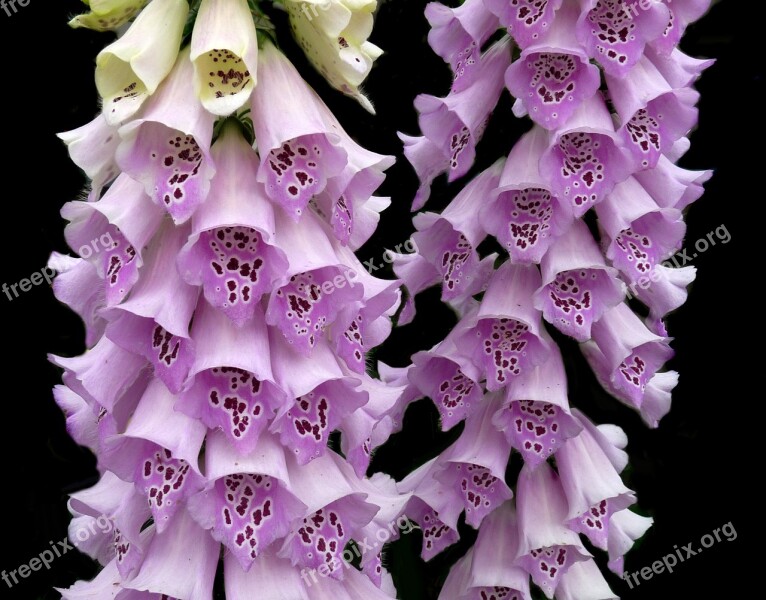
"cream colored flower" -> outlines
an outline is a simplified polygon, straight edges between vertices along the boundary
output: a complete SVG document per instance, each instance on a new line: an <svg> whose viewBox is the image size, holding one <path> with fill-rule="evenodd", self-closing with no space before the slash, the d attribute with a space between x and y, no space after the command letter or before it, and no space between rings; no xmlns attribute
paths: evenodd
<svg viewBox="0 0 766 600"><path fill-rule="evenodd" d="M96 84L103 101L103 115L111 125L119 124L133 115L166 77L176 61L189 9L187 0L153 0L136 19L124 35L100 52L96 61Z"/></svg>
<svg viewBox="0 0 766 600"><path fill-rule="evenodd" d="M86 28L98 31L104 31L116 29L131 19L146 5L148 0L83 0L84 3L90 7L90 12L74 17L68 24L75 28Z"/></svg>
<svg viewBox="0 0 766 600"><path fill-rule="evenodd" d="M377 5L377 0L285 0L285 6L289 14L294 35L310 61L332 86L357 100L370 112L374 112L372 105L367 97L358 89L369 74L375 60L382 54L382 50L368 41L373 25L373 14Z"/></svg>
<svg viewBox="0 0 766 600"><path fill-rule="evenodd" d="M191 45L191 56L194 66L196 92L204 107L214 115L227 116L246 104L255 85L258 55L258 44L256 30L247 0L203 0L195 22Z"/></svg>

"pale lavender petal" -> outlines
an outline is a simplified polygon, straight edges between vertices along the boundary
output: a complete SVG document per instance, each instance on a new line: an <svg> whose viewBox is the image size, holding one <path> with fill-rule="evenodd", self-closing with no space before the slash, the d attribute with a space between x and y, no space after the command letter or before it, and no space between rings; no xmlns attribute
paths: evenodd
<svg viewBox="0 0 766 600"><path fill-rule="evenodd" d="M668 8L669 16L661 36L652 42L652 46L662 53L669 54L676 49L688 25L703 16L709 9L711 5L711 0L667 0L663 0L663 4Z"/></svg>
<svg viewBox="0 0 766 600"><path fill-rule="evenodd" d="M712 171L690 171L673 164L667 157L661 156L656 168L636 173L635 177L658 205L664 208L676 208L680 211L700 198L704 191L703 186L712 176Z"/></svg>
<svg viewBox="0 0 766 600"><path fill-rule="evenodd" d="M142 358L121 348L106 337L102 337L94 347L78 357L68 358L51 355L49 360L66 371L64 378L66 385L90 403L94 401L111 412L125 393L137 379L146 362Z"/></svg>
<svg viewBox="0 0 766 600"><path fill-rule="evenodd" d="M303 506L286 488L284 483L270 476L257 473L236 473L217 479L212 487L189 501L192 514L202 503L206 504L206 512L212 512L214 521L212 536L227 547L246 571L252 566L258 556L275 542L289 533L291 521L303 515Z"/></svg>
<svg viewBox="0 0 766 600"><path fill-rule="evenodd" d="M447 431L463 420L478 407L482 399L483 391L479 382L481 377L479 369L467 358L459 354L454 338L460 334L460 329L455 329L441 344L429 351L417 353L412 357L413 366L408 373L408 378L420 393L430 398L434 403L440 415L440 423L443 431Z"/></svg>
<svg viewBox="0 0 766 600"><path fill-rule="evenodd" d="M203 600L211 598L219 554L219 546L205 531L198 526L185 510L181 510L174 524L174 527L163 534L155 535L150 546L140 571L133 579L123 585L132 589L162 594L180 599ZM179 573L193 574L193 576L179 577Z"/></svg>
<svg viewBox="0 0 766 600"><path fill-rule="evenodd" d="M502 75L510 63L510 39L504 39L493 45L482 57L474 83L462 91L452 92L444 99L422 94L416 98L415 105L419 113L419 124L424 135L435 144L449 161L449 180L452 181L466 174L473 164L475 157L475 149L484 132L489 117L499 99L503 84Z"/></svg>
<svg viewBox="0 0 766 600"><path fill-rule="evenodd" d="M598 68L589 62L588 57L581 48L574 35L577 13L573 5L568 5L558 11L552 26L538 41L526 47L519 58L506 70L505 81L507 87L533 121L548 129L554 130L564 126L579 105L597 92L600 84L600 74ZM517 114L521 111L515 105L514 109Z"/></svg>
<svg viewBox="0 0 766 600"><path fill-rule="evenodd" d="M562 447L567 439L578 434L581 427L571 414L567 397L567 382L562 357L557 348L552 345L551 354L547 361L533 369L511 380L505 391L505 401L502 409L497 411L493 418L493 424L504 433L509 442L521 453L525 463L533 467L546 460Z"/></svg>
<svg viewBox="0 0 766 600"><path fill-rule="evenodd" d="M715 59L699 59L691 57L685 54L678 48L673 49L668 55L656 51L653 47L649 45L646 49L646 55L649 59L674 89L689 87L700 77L703 71L715 63Z"/></svg>
<svg viewBox="0 0 766 600"><path fill-rule="evenodd" d="M484 0L487 7L498 16L502 25L506 27L516 43L523 49L538 41L552 25L556 12L562 4L562 0Z"/></svg>
<svg viewBox="0 0 766 600"><path fill-rule="evenodd" d="M451 66L454 78L452 90L457 92L467 88L476 78L482 48L491 35L500 27L497 17L485 7L483 0L469 0L453 10L435 1L427 4L425 14L431 27L428 37L429 44L436 54Z"/></svg>
<svg viewBox="0 0 766 600"><path fill-rule="evenodd" d="M458 441L442 453L441 458L446 464L443 471L436 473L435 478L446 486L456 491L466 511L466 523L477 529L488 515L504 502L511 498L513 494L504 481L507 464L510 454L510 443L503 434L492 425L492 417L499 405L499 398L486 398L481 408L467 419L466 426Z"/></svg>
<svg viewBox="0 0 766 600"><path fill-rule="evenodd" d="M666 338L654 334L646 328L626 304L620 304L604 314L601 320L593 326L593 342L586 343L582 348L595 373L605 388L620 399L637 408L641 407L648 382L662 366L674 354Z"/></svg>
<svg viewBox="0 0 766 600"><path fill-rule="evenodd" d="M258 173L258 179L265 184L269 198L294 219L298 219L303 213L311 198L325 190L327 179L341 173L345 165L347 156L340 144L341 139L332 122L327 118L323 103L282 53L269 43L260 50L258 66L259 81L252 94L252 119L262 161Z"/></svg>
<svg viewBox="0 0 766 600"><path fill-rule="evenodd" d="M98 421L97 414L92 406L85 401L82 397L63 385L56 385L53 390L54 400L66 417L66 431L79 445L89 448L94 454L98 448L98 433L97 429Z"/></svg>
<svg viewBox="0 0 766 600"><path fill-rule="evenodd" d="M622 301L624 297L624 286L617 276L617 271L607 265L601 252L584 222L578 219L567 232L557 239L543 258L542 265L542 287L535 295L535 306L543 312L544 318L561 332L581 342L591 338L591 325L599 319L605 311Z"/></svg>
<svg viewBox="0 0 766 600"><path fill-rule="evenodd" d="M590 555L580 542L578 536L564 525L567 515L567 501L557 475L545 462L534 468L525 465L518 477L517 500L519 531L520 540L518 554L518 564L531 575L532 579L543 591L548 599L552 598L563 574L574 564L588 559Z"/></svg>
<svg viewBox="0 0 766 600"><path fill-rule="evenodd" d="M144 264L140 280L134 287L128 299L110 311L106 317L110 319L115 318L124 313L153 320L175 336L187 336L189 324L198 299L199 290L183 282L176 266L176 259L178 254L189 235L188 227L176 227L169 221L165 221L152 242L143 254ZM168 302L167 298L173 298L173 302Z"/></svg>
<svg viewBox="0 0 766 600"><path fill-rule="evenodd" d="M563 576L557 589L557 597L561 600L610 600L619 600L618 596L613 593L603 576L597 564L592 560L575 563Z"/></svg>
<svg viewBox="0 0 766 600"><path fill-rule="evenodd" d="M564 491L569 505L568 524L573 530L583 534L597 547L606 550L608 537L609 523L612 514L626 508L636 501L633 492L626 487L609 459L588 429L584 429L579 435L568 440L556 455L556 462Z"/></svg>
<svg viewBox="0 0 766 600"><path fill-rule="evenodd" d="M642 56L646 43L660 36L668 21L669 10L660 2L649 2L647 9L637 4L629 5L621 0L580 0L582 12L577 27L577 36L592 58L598 61L607 73L617 76L623 76Z"/></svg>
<svg viewBox="0 0 766 600"><path fill-rule="evenodd" d="M98 193L102 186L111 182L118 175L118 168L115 159L115 153L121 138L117 134L117 128L109 125L103 115L99 113L91 122L74 130L57 134L60 139L67 145L70 158L92 181L92 188Z"/></svg>
<svg viewBox="0 0 766 600"><path fill-rule="evenodd" d="M243 570L233 553L224 555L224 582L226 598L230 600L250 600L259 595L270 600L309 600L306 590L308 583L314 583L309 577L308 572L302 573L291 564L289 560L279 558L272 553L267 552L261 555L249 571Z"/></svg>
<svg viewBox="0 0 766 600"><path fill-rule="evenodd" d="M549 353L548 343L540 337L541 315L532 305L532 295L540 285L540 275L535 267L515 265L507 262L495 272L476 315L464 318L466 330L456 341L464 353L472 358L474 364L487 378L486 386L489 391L501 389L513 378L545 361Z"/></svg>
<svg viewBox="0 0 766 600"><path fill-rule="evenodd" d="M194 343L188 336L174 335L152 319L137 316L130 313L125 313L110 324L105 335L116 344L125 349L148 360L152 365L155 375L174 393L180 392L184 385L194 360Z"/></svg>
<svg viewBox="0 0 766 600"><path fill-rule="evenodd" d="M481 528L473 550L473 555L467 580L467 594L460 599L469 600L531 600L528 574L515 564L518 547L518 526L515 508L512 502L506 502L486 518Z"/></svg>
<svg viewBox="0 0 766 600"><path fill-rule="evenodd" d="M398 322L400 326L411 323L416 314L415 297L424 290L442 281L442 277L437 268L419 253L406 254L392 253L392 260L394 272L403 283L408 294L402 311L399 316Z"/></svg>
<svg viewBox="0 0 766 600"><path fill-rule="evenodd" d="M114 182L101 200L94 202L72 201L62 208L62 216L70 222L65 229L65 236L69 245L85 259L89 259L96 268L99 275L104 281L107 306L115 306L124 299L138 280L138 270L143 264L142 251L159 229L162 219L162 211L151 203L145 193L142 185L123 173Z"/></svg>
<svg viewBox="0 0 766 600"><path fill-rule="evenodd" d="M422 532L423 538L421 556L423 560L428 561L448 547L458 542L460 538L457 529L446 524L439 518L437 511L418 498L414 498L407 509L407 515L418 524Z"/></svg>
<svg viewBox="0 0 766 600"><path fill-rule="evenodd" d="M57 299L65 304L81 317L85 326L85 342L88 347L93 346L103 334L107 323L100 314L100 310L105 304L105 300L102 281L93 265L84 259L71 257L54 252L50 257L44 275L51 271L57 274L53 282L53 293Z"/></svg>
<svg viewBox="0 0 766 600"><path fill-rule="evenodd" d="M552 192L550 186L539 172L539 161L548 144L548 134L540 127L535 127L515 144L507 160L496 191L481 210L480 219L485 230L497 238L509 253L512 260L519 264L539 263L551 243L569 227L572 220L572 211L567 200L562 201Z"/></svg>
<svg viewBox="0 0 766 600"><path fill-rule="evenodd" d="M635 541L642 537L653 523L653 519L649 517L643 517L627 509L616 513L611 517L608 543L609 561L609 569L621 577L624 572L624 556L632 547Z"/></svg>
<svg viewBox="0 0 766 600"><path fill-rule="evenodd" d="M280 438L284 446L292 449L300 464L305 464L324 453L330 432L338 427L346 415L366 404L366 395L350 388L344 381L328 381L296 399L283 415L276 418L274 424L274 430L280 432Z"/></svg>
<svg viewBox="0 0 766 600"><path fill-rule="evenodd" d="M399 133L399 137L404 145L403 153L414 169L420 182L419 187L412 204L411 211L419 211L425 204L430 196L432 183L435 178L449 169L449 158L443 153L438 145L426 136L414 137Z"/></svg>
<svg viewBox="0 0 766 600"><path fill-rule="evenodd" d="M166 210L177 224L188 220L207 196L215 168L209 152L212 138L214 117L199 104L193 89L193 70L187 49L179 55L173 71L157 93L150 100L138 119L122 127L119 132L123 140L117 151L117 161L123 171L141 183L154 202Z"/></svg>
<svg viewBox="0 0 766 600"><path fill-rule="evenodd" d="M442 299L447 302L455 300L459 301L482 291L486 285L486 272L479 267L481 260L476 249L486 236L478 218L479 210L486 198L497 185L503 162L499 161L470 182L455 198L441 214L431 213L422 213L414 218L413 223L418 231L412 238L420 254L439 271L442 281Z"/></svg>
<svg viewBox="0 0 766 600"><path fill-rule="evenodd" d="M657 164L660 155L667 152L677 140L688 134L697 121L698 112L695 106L700 94L688 88L674 90L647 58L642 58L623 78L606 76L610 97L620 118L621 127L619 133L622 140L642 169L654 168Z"/></svg>
<svg viewBox="0 0 766 600"><path fill-rule="evenodd" d="M583 103L570 120L565 128L556 132L551 141L550 147L541 158L540 171L550 182L552 192L561 199L569 202L576 217L581 217L592 206L603 200L616 184L624 180L635 170L633 161L622 147L614 130L611 117L603 100L597 95Z"/></svg>
<svg viewBox="0 0 766 600"><path fill-rule="evenodd" d="M673 371L657 373L650 379L645 391L644 400L640 409L641 415L644 420L650 427L654 428L658 427L660 421L670 410L673 390L678 384L679 376L677 372Z"/></svg>

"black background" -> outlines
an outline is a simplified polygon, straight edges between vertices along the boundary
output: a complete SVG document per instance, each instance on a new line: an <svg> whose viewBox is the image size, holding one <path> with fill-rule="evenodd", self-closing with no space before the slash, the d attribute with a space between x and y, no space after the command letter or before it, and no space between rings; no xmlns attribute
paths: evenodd
<svg viewBox="0 0 766 600"><path fill-rule="evenodd" d="M687 305L668 319L677 354L670 366L682 372L672 411L657 430L647 430L636 414L602 393L573 343L564 343L572 402L598 422L616 422L628 432L631 463L625 482L638 493L640 511L655 518L655 525L626 560L626 570L634 572L686 544L731 521L739 536L734 542L722 541L678 566L675 573L657 575L634 590L610 575L613 590L623 598L739 597L756 592L762 568L753 540L761 523L747 518L744 510L762 502L754 486L763 470L752 446L763 438L760 410L763 369L746 358L763 355L760 316L763 303L752 286L763 278L761 257L748 226L762 219L763 186L762 147L763 72L747 25L760 17L743 12L745 2L725 1L689 29L681 48L691 55L718 59L699 82L701 119L682 166L717 170L705 196L688 211L687 247L725 224L732 242L714 246L693 262L700 269ZM111 35L69 29L65 22L83 6L75 0L32 0L10 18L0 11L0 69L2 73L2 236L2 282L12 284L42 269L51 250L66 251L60 207L80 194L85 181L54 134L87 123L98 110L93 75L94 57ZM46 352L72 356L83 351L83 330L78 318L55 300L49 288L40 285L11 302L0 294L3 342L2 363L2 535L0 570L14 570L67 534L66 495L96 482L93 457L69 439L50 391L61 375L46 360ZM449 70L427 47L423 0L383 0L372 40L385 49L365 88L378 110L374 118L321 82L284 34L279 39L309 82L317 88L353 136L369 149L401 156L380 193L394 198L375 237L358 254L364 260L381 257L384 249L406 241L412 231L409 206L418 182L400 151L396 130L418 134L412 100L418 93L447 94ZM400 478L452 442L458 432L440 433L435 408L425 399L410 407L403 430L376 454L372 467ZM396 573L401 599L435 600L449 565L466 551L476 534L463 526L463 541L425 565L418 557L421 535L415 531L394 545L386 562ZM418 297L418 317L414 323L396 330L375 357L397 366L407 365L410 355L441 340L455 320L434 289ZM0 581L0 598L56 598L52 588L93 576L97 567L86 557L71 552L54 562L50 571L36 572L9 591ZM482 144L473 174L507 152L529 124L512 117L510 97L505 92ZM449 187L439 179L427 209L441 210L469 178ZM283 17L276 18L282 33L287 32Z"/></svg>

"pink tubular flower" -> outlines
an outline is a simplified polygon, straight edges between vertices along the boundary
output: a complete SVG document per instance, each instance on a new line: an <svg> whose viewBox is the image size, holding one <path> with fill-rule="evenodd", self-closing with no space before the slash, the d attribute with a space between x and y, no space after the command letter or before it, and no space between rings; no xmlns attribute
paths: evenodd
<svg viewBox="0 0 766 600"><path fill-rule="evenodd" d="M328 112L321 101L283 54L271 44L267 44L260 53L258 59L260 79L251 98L253 124L261 160L257 179L265 184L267 192L272 201L296 220L302 215L312 197L324 191L329 178L341 174L348 154L343 149L337 123L327 117Z"/></svg>
<svg viewBox="0 0 766 600"><path fill-rule="evenodd" d="M569 202L575 217L582 217L590 208L603 200L617 184L635 171L633 167L634 160L629 157L614 129L611 116L603 99L598 94L582 104L563 128L553 133L549 147L540 160L540 172L550 183L552 192L562 199Z"/></svg>
<svg viewBox="0 0 766 600"><path fill-rule="evenodd" d="M468 0L456 9L450 9L437 2L430 3L426 8L425 14L432 28L428 36L429 42L434 51L450 65L454 78L452 89L456 93L470 86L476 79L481 61L481 50L488 39L499 27L497 17L487 9L483 0Z"/></svg>
<svg viewBox="0 0 766 600"><path fill-rule="evenodd" d="M608 554L609 568L620 575L625 555L653 522L628 509L638 500L620 477L628 462L625 431L614 425L594 423L576 407L561 351L543 321L576 341L604 391L635 410L651 428L668 413L679 374L664 367L674 355L663 318L683 304L697 269L674 265L668 260L681 250L686 232L683 211L701 196L710 171L689 171L675 164L690 147L689 137L697 122L695 82L712 61L690 58L676 47L684 28L708 9L708 0L625 2L621 0L484 0L484 8L469 2L454 10L432 4L427 8L432 49L455 69L462 58L468 56L470 84L458 77L443 104L448 106L478 84L494 93L491 83L480 79L473 55L489 24L486 9L496 16L520 51L501 77L515 100L513 115L532 120L532 127L516 141L506 159L476 177L444 210L414 216L419 252L396 257L395 270L410 292L400 322L415 320L414 296L443 279L443 298L458 315L458 323L434 348L413 354L411 366L398 374L409 382L403 403L424 394L437 406L442 431L467 421L456 442L406 477L399 485L413 495L407 510L424 529L423 557L429 559L458 540L458 516L465 506L467 524L480 528L476 545L454 564L438 598L445 600L492 599L527 600L536 594L528 579L549 598L612 600L616 598L580 538ZM449 166L444 141L454 130L449 111L439 113L435 98L416 98L423 137L399 136L420 183L412 210L423 208L435 178L449 168L452 180L473 166L478 138L471 129L458 160ZM505 479L509 446L520 453L523 464L516 483ZM472 107L488 119L495 96ZM463 234L461 253L450 253L456 231ZM634 300L646 305L648 316L640 319ZM495 490L494 496L477 487L482 480ZM462 277L443 278L445 265ZM491 254L493 236L503 250Z"/></svg>
<svg viewBox="0 0 766 600"><path fill-rule="evenodd" d="M126 124L119 129L123 141L117 149L117 161L123 171L132 178L143 183L146 191L157 205L165 208L177 224L185 223L206 198L215 168L209 152L214 120L194 98L192 84L192 67L188 52L182 52L178 57L174 68L168 78L142 112L140 118Z"/></svg>
<svg viewBox="0 0 766 600"><path fill-rule="evenodd" d="M50 267L62 273L53 286L56 296L81 315L87 326L88 349L81 357L50 357L65 373L54 394L74 439L96 453L100 481L72 497L72 534L102 518L104 534L90 538L81 548L105 566L95 579L61 591L64 598L210 600L219 568L228 598L395 598L392 579L383 567L382 545L362 555L362 571L353 568L349 548L400 520L411 495L383 476L365 478L373 452L400 426L409 387L402 381L388 385L367 374L366 355L389 335L400 300L399 283L370 276L353 253L372 235L387 200L373 196L393 158L371 152L356 143L283 55L257 32L250 5L243 0L204 1L193 17L191 46L179 50L174 28L161 33L152 19L161 10L166 26L189 6L172 0L153 0L124 37L138 54L134 68L145 67L143 51L162 50L145 80L122 99L106 98L104 117L63 136L74 159L93 180L88 200L65 205L66 239L81 258L53 255ZM99 66L122 78L110 59ZM329 441L333 431L341 432L340 449ZM233 114L249 101L253 111Z"/></svg>
<svg viewBox="0 0 766 600"><path fill-rule="evenodd" d="M539 160L547 147L548 137L543 128L535 127L518 141L509 155L496 189L487 203L479 210L482 227L502 244L514 262L524 264L539 263L554 239L566 231L572 220L572 211L568 203L554 194L546 180L540 175Z"/></svg>
<svg viewBox="0 0 766 600"><path fill-rule="evenodd" d="M543 258L541 266L543 286L535 293L535 305L543 314L545 319L562 332L580 341L585 341L590 338L592 324L600 319L604 312L624 299L623 285L617 277L617 270L608 266L586 226L582 221L577 221L567 232L556 240Z"/></svg>
<svg viewBox="0 0 766 600"><path fill-rule="evenodd" d="M459 307L471 297L484 289L496 255L490 255L481 260L476 249L487 236L479 221L479 212L492 190L497 187L502 163L498 162L472 181L450 204L441 214L427 212L417 216L414 221L417 231L411 238L417 250L416 254L394 254L393 264L395 273L402 279L410 294L410 304L414 295L436 283L441 283L442 299ZM414 303L408 309L414 312Z"/></svg>
<svg viewBox="0 0 766 600"><path fill-rule="evenodd" d="M589 62L588 56L581 49L574 34L577 15L574 5L568 4L560 10L551 27L533 43L525 47L520 56L508 69L505 76L506 85L513 96L518 99L513 111L519 116L529 115L534 122L548 129L559 129L566 123L581 103L594 95L600 86L600 75L597 67Z"/></svg>
<svg viewBox="0 0 766 600"><path fill-rule="evenodd" d="M554 16L562 5L563 0L484 0L487 7L498 16L501 24L506 27L518 45L523 49L538 41L553 24Z"/></svg>
<svg viewBox="0 0 766 600"><path fill-rule="evenodd" d="M419 113L420 126L424 134L439 150L446 161L450 182L466 174L475 160L475 148L483 134L490 114L499 100L503 85L502 76L510 62L510 50L512 45L510 39L506 38L494 44L482 55L472 84L458 91L453 90L445 99L427 95L418 96L415 105Z"/></svg>
<svg viewBox="0 0 766 600"><path fill-rule="evenodd" d="M571 414L566 392L567 384L562 358L557 348L553 347L551 355L543 364L517 377L513 378L505 390L505 398L501 409L496 412L493 418L493 424L502 431L513 447L521 453L526 464L534 467L545 461L564 445L567 439L580 433L581 426Z"/></svg>
<svg viewBox="0 0 766 600"><path fill-rule="evenodd" d="M562 577L574 564L588 559L590 555L580 542L576 533L567 527L564 522L567 518L567 500L558 477L550 467L544 463L533 469L526 465L519 476L517 499L519 536L518 561L521 567L530 574L532 581L540 587L548 598L552 598Z"/></svg>

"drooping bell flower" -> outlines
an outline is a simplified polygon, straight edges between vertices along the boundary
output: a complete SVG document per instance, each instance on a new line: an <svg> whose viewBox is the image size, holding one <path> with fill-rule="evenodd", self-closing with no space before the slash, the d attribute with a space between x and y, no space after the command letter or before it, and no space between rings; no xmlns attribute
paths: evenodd
<svg viewBox="0 0 766 600"><path fill-rule="evenodd" d="M115 154L120 140L116 127L108 125L103 113L99 113L91 122L71 131L58 134L59 138L67 145L71 160L81 168L92 181L92 191L98 196L102 187L112 181L118 175L118 168L115 161Z"/></svg>
<svg viewBox="0 0 766 600"><path fill-rule="evenodd" d="M562 5L562 0L485 0L485 4L499 19L501 24L506 27L509 33L520 48L525 49L530 45L536 42L548 31L552 24L556 13Z"/></svg>
<svg viewBox="0 0 766 600"><path fill-rule="evenodd" d="M107 31L116 29L133 18L146 4L148 0L88 0L84 2L89 6L90 12L78 15L70 20L69 25L74 28L80 27L100 31Z"/></svg>
<svg viewBox="0 0 766 600"><path fill-rule="evenodd" d="M606 236L602 242L606 248L605 254L616 268L620 270L627 285L629 294L638 298L650 308L652 314L660 319L686 302L687 288L694 280L697 270L692 266L677 268L666 262L681 247L686 228L681 212L674 208L660 208L636 179L632 177L617 186L607 200L595 208Z"/></svg>
<svg viewBox="0 0 766 600"><path fill-rule="evenodd" d="M264 188L255 178L259 165L258 157L242 136L237 125L231 123L225 125L211 151L210 158L217 166L217 172L210 184L209 199L196 212L192 221L192 232L178 258L179 271L186 282L196 286L201 285L207 302L221 311L240 326L252 319L263 296L271 292L274 285L287 269L287 259L276 243L276 226L273 208L266 196Z"/></svg>
<svg viewBox="0 0 766 600"><path fill-rule="evenodd" d="M635 502L635 496L623 483L618 473L588 428L583 428L579 435L569 439L556 454L556 462L569 507L568 524L570 528L585 535L596 547L606 550L609 530L609 522L613 514L628 507Z"/></svg>
<svg viewBox="0 0 766 600"><path fill-rule="evenodd" d="M444 301L459 306L472 296L480 292L485 288L496 257L495 253L481 259L476 249L486 236L478 217L487 197L497 185L503 162L497 162L470 182L440 214L427 212L416 216L413 222L417 231L411 238L417 249L417 255L394 253L393 262L394 271L403 281L410 294L410 303L414 302L414 296L427 287L440 282Z"/></svg>
<svg viewBox="0 0 766 600"><path fill-rule="evenodd" d="M656 39L661 35L669 20L669 11L662 2L647 2L645 6L631 5L621 0L577 0L580 5L580 15L577 25L577 37L592 59L597 60L606 73L619 77L624 76L640 59L647 43Z"/></svg>
<svg viewBox="0 0 766 600"><path fill-rule="evenodd" d="M605 388L619 399L640 410L649 385L656 373L674 354L670 347L668 338L654 333L648 329L626 304L622 303L606 312L592 329L593 339L581 346L585 355L599 380Z"/></svg>
<svg viewBox="0 0 766 600"><path fill-rule="evenodd" d="M529 573L534 583L540 587L548 599L552 598L563 575L575 564L589 559L591 555L582 545L576 533L566 527L567 513L567 499L558 476L547 463L543 463L534 468L525 465L519 476L517 493L518 527L519 535L518 564Z"/></svg>
<svg viewBox="0 0 766 600"><path fill-rule="evenodd" d="M530 600L529 576L516 562L519 540L517 514L513 502L509 501L505 503L490 514L483 522L474 547L465 559L470 563L465 583L465 588L460 598L476 598L500 600ZM442 595L447 589L446 583Z"/></svg>
<svg viewBox="0 0 766 600"><path fill-rule="evenodd" d="M624 299L623 283L618 279L616 270L608 266L585 224L577 220L570 229L552 244L542 261L542 287L535 293L535 305L543 314L545 319L560 331L580 341L590 340L592 324L600 319L604 312Z"/></svg>
<svg viewBox="0 0 766 600"><path fill-rule="evenodd" d="M103 114L110 125L121 124L134 115L145 101L154 93L159 85L170 72L176 60L189 10L187 0L153 0L139 15L124 35L100 52L96 60L96 85L103 100Z"/></svg>
<svg viewBox="0 0 766 600"><path fill-rule="evenodd" d="M206 199L210 186L210 180L215 172L215 166L210 154L210 142L213 132L214 117L203 108L194 96L193 85L193 70L188 50L184 50L178 56L172 71L142 111L139 118L121 127L119 131L122 142L117 150L117 160L121 169L132 178L141 182L154 202L165 209L177 224L185 223Z"/></svg>
<svg viewBox="0 0 766 600"><path fill-rule="evenodd" d="M525 46L520 56L508 69L505 75L506 86L517 100L513 111L518 117L528 114L533 121L546 129L555 130L563 127L582 102L592 97L598 90L600 83L600 74L598 68L592 64L574 36L577 13L575 5L570 3L559 9L551 26L531 44Z"/></svg>
<svg viewBox="0 0 766 600"><path fill-rule="evenodd" d="M481 57L473 83L460 91L451 91L447 97L443 98L427 95L419 95L414 102L419 114L419 124L424 135L436 145L448 161L448 179L452 181L466 174L474 162L476 146L483 135L490 115L498 101L503 87L502 75L510 63L511 39L506 37L492 45Z"/></svg>
<svg viewBox="0 0 766 600"><path fill-rule="evenodd" d="M486 379L486 386L489 391L501 390L512 379L544 362L550 354L550 347L541 332L541 314L532 305L532 295L540 286L540 275L535 267L515 265L507 261L495 273L476 313L465 317L463 330L456 341L460 351L470 358Z"/></svg>
<svg viewBox="0 0 766 600"><path fill-rule="evenodd" d="M634 171L634 161L623 147L620 139L615 131L611 116L604 101L598 94L583 102L564 127L553 133L549 147L540 159L540 172L550 184L552 192L559 198L569 202L575 217L582 217L588 209L602 201L609 194L616 184L624 180Z"/></svg>
<svg viewBox="0 0 766 600"><path fill-rule="evenodd" d="M258 60L259 82L251 97L253 125L261 159L257 180L265 184L268 195L279 208L297 220L304 212L311 198L321 193L327 185L328 179L341 173L348 155L341 146L341 138L335 130L336 123L328 119L321 100L302 78L287 58L269 42L260 51Z"/></svg>
<svg viewBox="0 0 766 600"><path fill-rule="evenodd" d="M673 144L686 135L697 122L697 111L695 107L700 94L688 87L673 89L649 59L643 57L623 78L607 76L610 97L620 118L620 126L619 133L625 146L630 150L641 169L653 168L657 165L660 155L669 151Z"/></svg>
<svg viewBox="0 0 766 600"><path fill-rule="evenodd" d="M504 481L507 464L510 454L510 443L503 434L491 425L493 415L497 409L500 397L490 397L484 399L481 408L466 419L466 426L458 440L441 454L439 460L444 466L443 470L433 475L437 481L457 492L466 512L466 523L477 529L489 514L514 495Z"/></svg>
<svg viewBox="0 0 766 600"><path fill-rule="evenodd" d="M571 415L567 393L567 383L562 356L557 348L550 339L551 354L545 362L511 379L505 389L505 397L501 407L493 416L493 424L504 433L510 444L522 454L525 463L533 467L548 459L564 446L566 440L578 434L583 426Z"/></svg>
<svg viewBox="0 0 766 600"><path fill-rule="evenodd" d="M106 306L113 307L123 301L139 278L139 270L143 265L142 251L149 243L161 225L162 211L150 201L141 184L123 174L118 177L99 202L73 201L62 208L62 214L70 223L65 230L65 236L70 247L79 249L84 254L83 258L91 263L102 280L99 287L103 288ZM96 250L92 246L97 239Z"/></svg>
<svg viewBox="0 0 766 600"><path fill-rule="evenodd" d="M572 210L565 198L556 196L547 181L540 173L539 162L548 145L548 136L542 128L536 126L515 144L508 158L496 188L480 211L480 218L483 228L501 243L514 262L522 264L538 263L555 239L566 231L572 220Z"/></svg>
<svg viewBox="0 0 766 600"><path fill-rule="evenodd" d="M196 18L190 46L191 51L190 58L194 66L194 88L204 108L216 115L225 116L233 113L245 104L257 82L257 66L258 44L256 30L247 0L202 0Z"/></svg>
<svg viewBox="0 0 766 600"><path fill-rule="evenodd" d="M329 84L356 100L368 111L374 113L373 105L359 88L369 74L376 59L382 54L382 50L368 41L373 25L373 14L377 7L377 0L311 0L307 2L296 0L287 0L285 4L294 36L311 63L327 80Z"/></svg>
<svg viewBox="0 0 766 600"><path fill-rule="evenodd" d="M481 51L488 39L499 27L497 16L489 11L484 0L468 0L457 8L451 9L437 2L432 2L426 6L425 14L431 27L428 37L429 44L436 54L449 64L453 74L452 91L457 92L464 90L475 81L481 61Z"/></svg>
<svg viewBox="0 0 766 600"><path fill-rule="evenodd" d="M409 380L418 391L433 401L439 413L442 431L449 430L476 410L482 400L481 371L469 357L465 356L458 350L457 339L462 332L462 328L456 328L445 340L430 350L412 355L413 365L408 374Z"/></svg>

